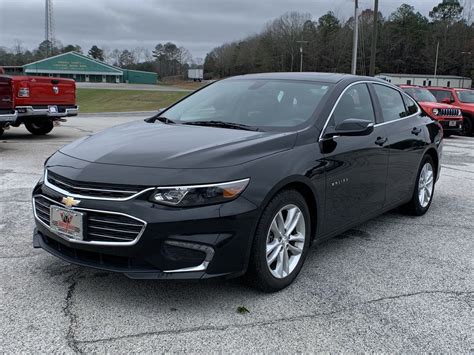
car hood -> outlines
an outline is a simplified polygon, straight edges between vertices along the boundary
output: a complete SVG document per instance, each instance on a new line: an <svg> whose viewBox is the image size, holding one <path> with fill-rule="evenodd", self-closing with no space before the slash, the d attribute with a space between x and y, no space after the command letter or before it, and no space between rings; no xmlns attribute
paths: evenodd
<svg viewBox="0 0 474 355"><path fill-rule="evenodd" d="M432 102L419 102L419 104L425 108L429 108L432 109L436 108L440 109L447 108L459 108L458 106L445 104L446 103Z"/></svg>
<svg viewBox="0 0 474 355"><path fill-rule="evenodd" d="M143 121L130 123L114 127L74 142L60 149L61 153L84 161L96 163L143 167L172 168L180 169L187 168L214 168L237 165L285 150L291 149L295 142L296 132L274 133L249 131L223 128L152 123Z"/></svg>

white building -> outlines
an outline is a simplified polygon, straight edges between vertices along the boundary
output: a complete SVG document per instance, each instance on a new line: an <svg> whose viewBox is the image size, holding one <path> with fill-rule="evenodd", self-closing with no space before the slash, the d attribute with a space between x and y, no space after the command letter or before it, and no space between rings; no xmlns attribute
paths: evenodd
<svg viewBox="0 0 474 355"><path fill-rule="evenodd" d="M381 73L375 77L377 77L391 83L395 85L407 85L430 86L450 87L461 88L471 88L472 84L472 79L467 77L454 76L446 75L437 75L435 78L433 75L415 74L395 74Z"/></svg>

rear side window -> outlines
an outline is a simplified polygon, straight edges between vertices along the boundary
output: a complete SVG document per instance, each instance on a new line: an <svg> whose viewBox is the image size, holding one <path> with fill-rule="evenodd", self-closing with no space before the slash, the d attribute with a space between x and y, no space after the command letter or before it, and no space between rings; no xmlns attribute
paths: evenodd
<svg viewBox="0 0 474 355"><path fill-rule="evenodd" d="M345 91L338 103L328 124L329 127L336 127L338 124L347 119L352 118L362 119L371 121L375 123L375 118L374 111L370 95L366 84L356 84Z"/></svg>
<svg viewBox="0 0 474 355"><path fill-rule="evenodd" d="M401 93L396 90L386 86L382 85L375 84L374 87L377 96L381 106L384 122L387 122L399 119L408 116L405 106Z"/></svg>
<svg viewBox="0 0 474 355"><path fill-rule="evenodd" d="M403 95L403 99L405 103L409 116L418 112L418 108L416 104L413 99L412 99L406 95Z"/></svg>

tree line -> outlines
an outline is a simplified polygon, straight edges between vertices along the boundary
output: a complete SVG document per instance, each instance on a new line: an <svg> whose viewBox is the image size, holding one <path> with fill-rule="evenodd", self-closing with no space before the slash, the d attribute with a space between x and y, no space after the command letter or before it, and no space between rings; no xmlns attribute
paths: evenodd
<svg viewBox="0 0 474 355"><path fill-rule="evenodd" d="M335 16L333 12L329 12L314 21L309 13L289 12L266 24L261 32L238 41L224 44L212 50L205 58L204 69L208 77L217 78L248 73L282 71L300 71L300 46L303 46L303 71L336 72L351 72L352 42L355 21L353 17L344 22ZM376 55L376 73L396 73L433 74L435 65L436 51L439 42L439 54L437 74L456 75L474 77L474 26L471 20L472 9L464 9L457 0L445 0L430 11L428 19L409 4L403 4L386 18L379 11L377 15L378 37ZM357 74L368 75L369 69L373 22L375 17L372 9L366 9L359 14L359 44Z"/></svg>

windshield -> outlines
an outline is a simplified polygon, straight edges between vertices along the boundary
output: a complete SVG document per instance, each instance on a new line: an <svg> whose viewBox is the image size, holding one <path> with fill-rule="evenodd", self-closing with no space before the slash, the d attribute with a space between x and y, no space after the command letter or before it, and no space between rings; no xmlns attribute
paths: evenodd
<svg viewBox="0 0 474 355"><path fill-rule="evenodd" d="M418 88L404 88L404 91L414 98L416 101L421 102L437 102L436 98L428 89Z"/></svg>
<svg viewBox="0 0 474 355"><path fill-rule="evenodd" d="M474 103L474 90L464 90L462 91L458 91L456 92L459 99L459 101L463 102L464 103Z"/></svg>
<svg viewBox="0 0 474 355"><path fill-rule="evenodd" d="M225 80L212 84L181 101L162 114L175 123L188 124L204 121L221 122L243 125L251 127L294 127L309 120L315 111L317 107L332 85L325 83L282 80L240 79L236 80Z"/></svg>

